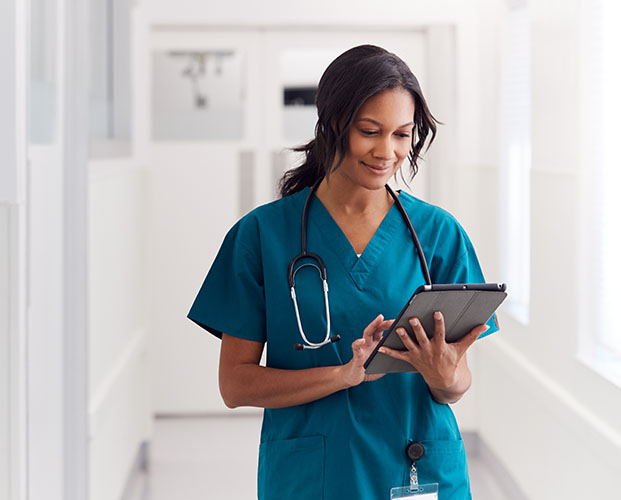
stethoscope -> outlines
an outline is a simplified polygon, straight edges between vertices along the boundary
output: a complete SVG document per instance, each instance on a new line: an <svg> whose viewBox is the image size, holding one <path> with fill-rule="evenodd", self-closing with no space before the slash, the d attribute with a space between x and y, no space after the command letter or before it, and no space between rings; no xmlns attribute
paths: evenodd
<svg viewBox="0 0 621 500"><path fill-rule="evenodd" d="M301 239L301 253L291 260L288 270L288 280L292 299L294 306L299 332L304 342L293 345L295 350L318 349L326 345L340 340L340 335L336 334L330 337L331 323L328 295L328 290L326 266L320 256L314 253L307 252L306 238L307 234L307 221L310 204L314 194L322 179L320 179L312 186L305 203L302 216ZM308 265L317 269L323 284L324 303L326 312L327 324L325 337L322 342L315 343L308 340L302 326L295 290L295 276L299 270ZM411 221L397 196L387 183L385 187L391 196L410 232L418 253L424 277L427 285L431 285L431 280L427 263L420 243ZM295 265L301 259L310 259L316 262L306 262L294 270Z"/></svg>

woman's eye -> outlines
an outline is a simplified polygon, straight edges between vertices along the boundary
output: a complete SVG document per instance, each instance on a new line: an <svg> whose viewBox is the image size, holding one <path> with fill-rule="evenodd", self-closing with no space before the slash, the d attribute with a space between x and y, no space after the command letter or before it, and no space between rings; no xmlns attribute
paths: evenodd
<svg viewBox="0 0 621 500"><path fill-rule="evenodd" d="M408 133L399 133L398 136L404 138L410 137L410 134Z"/></svg>
<svg viewBox="0 0 621 500"><path fill-rule="evenodd" d="M365 135L374 135L378 132L374 131L366 130L362 130L362 133Z"/></svg>

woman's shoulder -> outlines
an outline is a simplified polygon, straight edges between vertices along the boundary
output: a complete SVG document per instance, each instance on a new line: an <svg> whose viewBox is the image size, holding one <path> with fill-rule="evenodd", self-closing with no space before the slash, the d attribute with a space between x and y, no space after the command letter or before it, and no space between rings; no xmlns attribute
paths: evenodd
<svg viewBox="0 0 621 500"><path fill-rule="evenodd" d="M443 208L420 199L405 191L401 191L400 199L409 217L423 244L431 245L436 252L440 250L450 252L463 251L471 245L470 239L462 225L453 214Z"/></svg>
<svg viewBox="0 0 621 500"><path fill-rule="evenodd" d="M455 216L445 209L441 207L425 201L403 190L400 193L399 198L409 216L418 220L451 225L460 226L460 225Z"/></svg>
<svg viewBox="0 0 621 500"><path fill-rule="evenodd" d="M245 226L260 226L264 224L268 224L272 225L280 219L294 212L301 211L303 207L307 194L308 188L291 195L271 201L267 203L260 205L253 209L241 218L236 225Z"/></svg>

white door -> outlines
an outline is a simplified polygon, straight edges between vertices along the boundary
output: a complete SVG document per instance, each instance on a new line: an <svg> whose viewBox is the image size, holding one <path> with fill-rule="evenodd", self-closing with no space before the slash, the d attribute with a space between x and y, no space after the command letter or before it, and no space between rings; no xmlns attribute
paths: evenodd
<svg viewBox="0 0 621 500"><path fill-rule="evenodd" d="M350 47L365 43L377 44L399 55L410 65L425 89L425 31L272 30L158 30L153 32L151 40L153 72L152 99L153 103L151 155L147 180L148 189L147 293L150 322L150 354L153 370L153 406L156 414L201 414L227 411L219 395L217 379L219 341L186 319L186 315L227 230L249 209L276 198L276 181L285 169L291 166L291 157L284 149L311 139L316 118L314 108L284 106L284 89L299 86L316 86L323 71L335 57ZM178 90L188 93L183 99L175 101ZM227 81L218 83L218 71ZM211 105L214 112L208 117L206 111ZM417 178L417 187L426 185Z"/></svg>
<svg viewBox="0 0 621 500"><path fill-rule="evenodd" d="M241 216L255 206L254 173L258 160L257 145L261 137L261 123L258 111L261 101L261 49L257 43L258 33L253 31L199 31L183 30L154 30L151 35L152 94L150 159L147 171L147 243L146 257L147 287L146 292L149 323L154 409L156 414L190 414L225 411L218 389L217 380L219 341L186 319L190 306L227 231Z"/></svg>

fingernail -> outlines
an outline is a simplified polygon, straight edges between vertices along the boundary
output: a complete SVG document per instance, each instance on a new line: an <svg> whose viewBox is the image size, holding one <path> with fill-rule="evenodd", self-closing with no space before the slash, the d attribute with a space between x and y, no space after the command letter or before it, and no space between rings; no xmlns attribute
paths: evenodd
<svg viewBox="0 0 621 500"><path fill-rule="evenodd" d="M419 322L418 318L413 318L412 321L411 320L413 326L419 326L420 322Z"/></svg>
<svg viewBox="0 0 621 500"><path fill-rule="evenodd" d="M381 348L380 347L379 352L384 354L386 353L386 349L385 348Z"/></svg>
<svg viewBox="0 0 621 500"><path fill-rule="evenodd" d="M436 320L440 320L442 317L441 312L437 311L435 312L434 313L434 317Z"/></svg>
<svg viewBox="0 0 621 500"><path fill-rule="evenodd" d="M405 330L402 328L398 328L397 331L398 335L403 336L405 334Z"/></svg>

